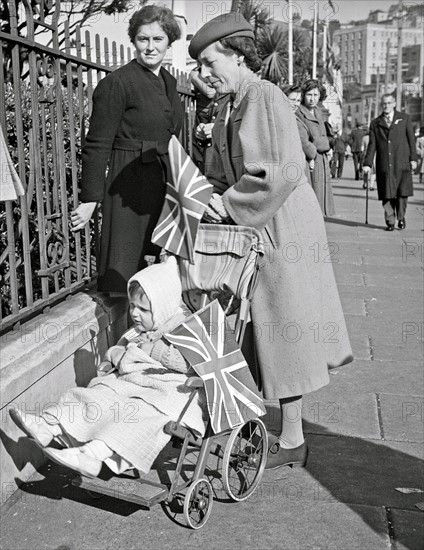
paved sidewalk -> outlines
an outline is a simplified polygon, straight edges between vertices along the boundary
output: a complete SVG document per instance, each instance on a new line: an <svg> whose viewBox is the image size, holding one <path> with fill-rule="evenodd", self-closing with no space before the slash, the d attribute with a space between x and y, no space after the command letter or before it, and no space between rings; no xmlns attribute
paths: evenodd
<svg viewBox="0 0 424 550"><path fill-rule="evenodd" d="M346 177L339 181L333 180L337 216L326 223L331 249L317 252L331 254L355 357L354 364L332 370L330 385L304 398L304 427L311 451L306 469L282 469L266 472L256 493L242 504L216 499L209 522L199 531L188 530L171 519L159 505L147 511L132 504L106 497L95 499L69 484L69 470L47 466L9 500L3 515L0 547L5 550L41 549L72 550L161 549L190 548L243 550L247 548L297 550L315 549L354 550L422 550L424 543L424 513L415 505L424 503L424 471L423 448L424 435L423 320L423 185L415 184L415 195L409 202L405 231L384 232L383 210L375 192L370 192L368 226L365 222L365 193L360 182L354 182L352 162L345 164ZM277 403L270 402L267 423L272 430L278 426ZM415 489L411 492L399 492L397 488Z"/></svg>

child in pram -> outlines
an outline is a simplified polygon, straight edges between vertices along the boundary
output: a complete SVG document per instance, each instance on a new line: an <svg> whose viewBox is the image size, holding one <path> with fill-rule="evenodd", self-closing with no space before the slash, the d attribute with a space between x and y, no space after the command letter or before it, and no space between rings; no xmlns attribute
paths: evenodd
<svg viewBox="0 0 424 550"><path fill-rule="evenodd" d="M45 409L41 416L27 414L17 409L11 409L10 414L17 424L42 448L44 453L54 461L90 477L98 476L104 462L114 473L119 474L130 468L136 468L142 473L147 473L156 457L171 438L162 428L170 421L176 421L188 401L193 390L185 385L187 378L195 374L178 350L164 340L163 334L170 331L191 314L181 300L181 284L176 260L171 255L164 263L152 265L133 276L128 283L128 293L131 315L135 325L124 334L116 346L110 348L98 369L98 376L91 381L87 388L74 388L62 395L58 403ZM204 390L200 389L184 414L183 424L202 437L205 431L204 412ZM53 439L70 447L63 449L48 447Z"/></svg>

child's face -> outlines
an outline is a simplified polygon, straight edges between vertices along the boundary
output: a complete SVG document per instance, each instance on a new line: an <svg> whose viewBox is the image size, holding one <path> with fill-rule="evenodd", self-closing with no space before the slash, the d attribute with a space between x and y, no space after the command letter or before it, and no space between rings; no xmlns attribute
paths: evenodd
<svg viewBox="0 0 424 550"><path fill-rule="evenodd" d="M150 301L144 293L136 297L131 297L129 302L130 306L130 314L135 324L140 325L146 331L152 330L155 328L153 318Z"/></svg>

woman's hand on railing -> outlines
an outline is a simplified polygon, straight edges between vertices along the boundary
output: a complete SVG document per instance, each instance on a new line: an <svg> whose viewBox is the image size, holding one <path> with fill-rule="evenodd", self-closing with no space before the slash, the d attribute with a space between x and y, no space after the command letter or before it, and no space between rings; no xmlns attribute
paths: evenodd
<svg viewBox="0 0 424 550"><path fill-rule="evenodd" d="M80 203L76 209L71 212L71 231L78 231L82 229L89 221L97 205L97 202L88 202L86 203Z"/></svg>

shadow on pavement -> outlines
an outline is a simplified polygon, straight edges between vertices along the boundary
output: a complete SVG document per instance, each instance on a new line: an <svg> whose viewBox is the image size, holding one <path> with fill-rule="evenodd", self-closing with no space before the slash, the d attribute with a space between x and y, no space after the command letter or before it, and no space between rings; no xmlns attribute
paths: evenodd
<svg viewBox="0 0 424 550"><path fill-rule="evenodd" d="M376 229L385 230L385 228L380 225L368 224L361 222L340 219L338 218L332 218L326 217L325 220L326 223L339 224L339 225L352 226L364 227L372 229Z"/></svg>
<svg viewBox="0 0 424 550"><path fill-rule="evenodd" d="M384 539L388 532L404 549L415 550L419 547L422 525L422 512L413 506L424 499L422 493L404 494L396 491L396 487L410 487L424 489L423 471L424 461L390 447L383 441L373 441L355 437L346 437L332 432L322 425L304 421L304 428L310 451L306 468L295 479L299 497L304 499L309 490L307 499L314 507L318 499L325 503L343 503L356 513L367 524ZM29 482L16 481L22 492L52 500L67 499L121 516L128 516L138 511L148 510L138 505L121 499L96 495L72 485L71 481L75 476L68 469L48 464L38 470L45 479ZM169 446L157 458L154 469L161 482L168 483L175 469L176 450ZM206 474L214 489L214 500L228 502L222 487L219 458L213 457ZM177 499L169 505L161 504L165 513L175 524L182 525L182 499ZM268 480L275 478L273 485L280 483L283 472L285 484L295 472L288 467L266 472ZM278 425L279 410L269 407L265 420L267 424ZM377 524L369 516L369 506L383 509L383 520ZM182 476L189 477L194 469L196 452L194 450ZM407 529L401 522L406 512ZM237 503L230 503L234 510L237 514ZM257 499L266 494L259 489ZM126 480L134 483L134 479L127 475ZM398 525L396 512L401 514ZM383 521L385 512L387 521ZM411 532L412 521L414 526Z"/></svg>
<svg viewBox="0 0 424 550"><path fill-rule="evenodd" d="M329 503L339 502L349 506L367 524L383 538L389 533L401 547L410 550L417 550L424 539L423 513L414 505L424 500L423 491L407 494L396 491L396 488L415 488L424 491L424 460L420 459L388 446L385 441L375 441L354 437L341 436L337 433L332 432L322 425L303 420L303 430L310 449L306 469L318 485L313 487L313 500ZM382 529L377 531L375 521L371 521L368 511L370 507L384 507L387 521L377 524ZM280 413L278 408L267 406L268 413L264 420L270 417L274 433ZM396 512L409 514L407 529L401 524L402 515L397 523ZM297 479L299 496L308 490L307 480L304 485ZM283 468L276 471L283 472Z"/></svg>

